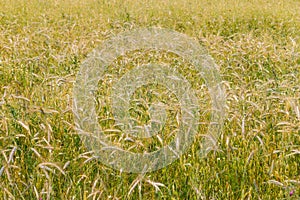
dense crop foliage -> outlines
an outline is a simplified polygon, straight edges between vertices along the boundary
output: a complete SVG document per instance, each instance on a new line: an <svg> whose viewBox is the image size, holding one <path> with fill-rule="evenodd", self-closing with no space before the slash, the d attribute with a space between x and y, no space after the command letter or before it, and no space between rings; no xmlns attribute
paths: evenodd
<svg viewBox="0 0 300 200"><path fill-rule="evenodd" d="M57 0L53 1L39 0L1 0L0 5L0 199L249 199L299 199L300 193L300 2L296 0L278 1L248 0L206 1L202 0L162 1L155 0L137 1L76 0L70 1ZM152 26L172 29L195 38L205 47L219 66L224 87L227 95L226 118L223 130L219 139L219 149L204 158L199 157L202 129L187 153L174 163L161 170L141 175L124 173L107 167L100 162L86 149L75 130L72 109L72 89L80 65L89 53L104 40L125 30ZM105 90L99 86L98 94L105 94ZM201 95L203 103L207 95ZM150 52L144 56L151 57ZM185 66L180 59L180 65ZM116 66L123 62L116 62ZM103 115L100 109L99 116Z"/></svg>

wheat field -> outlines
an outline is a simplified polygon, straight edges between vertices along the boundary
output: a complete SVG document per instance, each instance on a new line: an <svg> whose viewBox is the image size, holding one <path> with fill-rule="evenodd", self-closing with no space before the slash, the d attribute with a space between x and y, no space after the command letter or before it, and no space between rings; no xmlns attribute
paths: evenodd
<svg viewBox="0 0 300 200"><path fill-rule="evenodd" d="M0 199L148 199L299 199L300 195L300 0L236 0L181 0L167 1L149 0L142 1L74 0L0 0ZM187 35L196 40L205 47L218 65L226 95L226 115L223 128L218 139L219 148L204 158L199 157L201 137L206 128L200 128L193 144L186 153L173 163L160 170L143 174L125 173L103 165L83 144L75 129L73 111L73 89L77 74L82 63L90 52L107 39L125 31L149 27L158 27L170 29ZM107 96L106 86L100 85L98 95ZM147 56L160 56L154 52L148 52L138 59L145 60ZM185 62L180 60L183 73L189 73ZM104 110L98 109L99 118L104 115ZM207 95L200 94L203 104ZM121 57L116 66L123 65ZM209 113L202 120L209 121ZM143 121L143 116L137 115ZM136 151L142 150L137 146Z"/></svg>

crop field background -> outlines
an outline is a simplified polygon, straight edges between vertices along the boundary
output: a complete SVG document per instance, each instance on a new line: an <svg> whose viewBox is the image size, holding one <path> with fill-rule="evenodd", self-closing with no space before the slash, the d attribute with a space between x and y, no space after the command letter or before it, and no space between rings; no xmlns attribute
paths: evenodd
<svg viewBox="0 0 300 200"><path fill-rule="evenodd" d="M154 0L137 1L99 0L72 1L54 0L0 0L0 199L203 199L299 199L300 195L300 0L265 0L209 0L168 0L164 1ZM201 138L205 132L205 125L200 130L193 144L180 159L160 170L143 174L125 173L103 165L83 144L75 129L72 108L74 83L81 64L90 52L105 40L124 31L149 27L159 27L174 30L192 37L207 49L219 67L222 83L226 92L226 110L224 126L218 141L220 147L203 158L198 155L201 148ZM157 52L149 52L138 58L146 62L148 57L154 57L158 60L162 59ZM207 95L203 92L199 96L204 108L209 106ZM101 83L97 94L102 97L107 94L107 87ZM185 70L186 62L178 60L184 74L189 72ZM115 65L117 67L128 61L124 58L120 58ZM105 111L98 109L99 120L105 115ZM210 119L208 114L203 116L204 125ZM133 151L140 151L143 146L136 145ZM137 115L142 122L144 117ZM110 124L103 124L110 129ZM161 98L168 95L162 93ZM165 100L172 102L172 98Z"/></svg>

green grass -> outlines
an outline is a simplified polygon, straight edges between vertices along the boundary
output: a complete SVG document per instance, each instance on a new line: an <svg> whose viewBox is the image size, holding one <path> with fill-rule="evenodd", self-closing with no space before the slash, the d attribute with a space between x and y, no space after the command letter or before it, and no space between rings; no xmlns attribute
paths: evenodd
<svg viewBox="0 0 300 200"><path fill-rule="evenodd" d="M89 0L85 1L3 0L0 4L0 199L248 199L298 199L300 195L300 48L300 2L296 0L278 1L247 0L209 1L200 0L176 1L123 1ZM167 28L181 32L199 40L208 50L219 66L227 96L226 117L223 131L219 139L219 151L210 154L202 160L199 156L202 128L189 150L180 159L163 169L142 175L123 173L102 165L83 144L75 130L72 109L72 90L81 63L91 51L106 39L123 31L136 28L153 26ZM105 85L99 87L99 94L106 94ZM148 117L136 115L143 121ZM201 93L202 101L207 95ZM104 115L99 108L99 116ZM294 190L293 196L288 194ZM203 120L208 120L208 115Z"/></svg>

